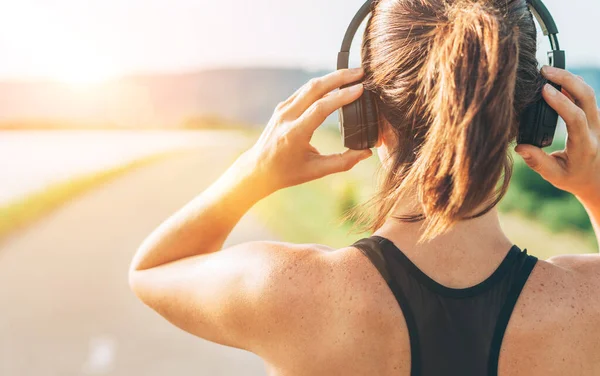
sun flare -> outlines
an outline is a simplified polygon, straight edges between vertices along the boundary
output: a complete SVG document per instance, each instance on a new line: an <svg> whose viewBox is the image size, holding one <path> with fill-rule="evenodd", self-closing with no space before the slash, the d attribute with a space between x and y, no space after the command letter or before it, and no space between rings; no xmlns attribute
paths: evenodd
<svg viewBox="0 0 600 376"><path fill-rule="evenodd" d="M0 27L0 32L12 36L6 41L28 61L29 69L36 71L35 77L41 77L66 84L70 84L78 86L86 86L103 83L117 76L120 72L115 60L110 55L110 45L102 36L86 32L86 28L71 22L66 22L62 19L63 15L52 11L52 7L39 7L27 0L12 3L10 9L11 17L4 17ZM25 19L29 21L25 23L19 21Z"/></svg>
<svg viewBox="0 0 600 376"><path fill-rule="evenodd" d="M101 62L69 60L63 64L54 72L49 72L51 78L62 83L77 86L84 86L100 84L104 83L116 77L117 75L116 71L107 64Z"/></svg>
<svg viewBox="0 0 600 376"><path fill-rule="evenodd" d="M117 76L118 70L111 58L98 47L82 38L80 39L71 36L68 38L63 38L60 44L55 45L55 50L60 53L54 54L53 58L48 60L47 71L47 75L52 79L67 84L79 86L86 86L103 83Z"/></svg>

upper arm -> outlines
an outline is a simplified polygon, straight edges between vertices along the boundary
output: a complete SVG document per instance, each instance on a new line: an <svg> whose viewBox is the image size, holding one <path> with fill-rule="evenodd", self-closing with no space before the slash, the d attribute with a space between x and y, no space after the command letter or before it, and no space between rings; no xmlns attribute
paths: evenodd
<svg viewBox="0 0 600 376"><path fill-rule="evenodd" d="M133 290L142 301L176 326L192 334L210 341L255 352L262 346L267 337L277 330L277 326L285 326L285 317L272 317L281 314L291 299L298 294L298 289L311 289L307 284L292 284L290 277L301 269L305 270L317 264L321 248L273 242L250 242L231 247L215 253L199 255L146 270L131 272L130 283Z"/></svg>

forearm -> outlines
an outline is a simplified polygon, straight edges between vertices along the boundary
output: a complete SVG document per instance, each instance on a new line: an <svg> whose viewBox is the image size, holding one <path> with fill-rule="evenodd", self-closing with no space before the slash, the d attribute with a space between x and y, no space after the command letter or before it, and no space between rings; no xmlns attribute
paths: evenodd
<svg viewBox="0 0 600 376"><path fill-rule="evenodd" d="M589 215L593 226L597 241L599 242L599 248L600 246L600 192L594 196L596 197L583 198L579 198L580 202L582 203Z"/></svg>
<svg viewBox="0 0 600 376"><path fill-rule="evenodd" d="M145 270L174 261L201 254L210 253L220 250L227 237L238 222L253 205L268 194L265 184L252 173L252 166L242 156L214 183L202 193L169 218L147 237L138 250L131 265L131 270Z"/></svg>

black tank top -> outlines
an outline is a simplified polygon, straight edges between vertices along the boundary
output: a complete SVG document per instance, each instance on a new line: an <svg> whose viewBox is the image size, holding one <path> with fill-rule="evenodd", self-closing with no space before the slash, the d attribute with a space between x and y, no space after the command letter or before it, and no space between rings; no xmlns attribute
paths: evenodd
<svg viewBox="0 0 600 376"><path fill-rule="evenodd" d="M474 286L462 289L456 289L443 286L426 275L399 249L388 239L378 236L371 236L352 244L367 256L384 278L399 304L405 318L409 334L411 354L411 376L446 376L450 375L471 376L496 376L502 340L512 312L519 296L537 261L536 257L527 254L527 250L521 251L515 244L510 250L497 269L484 281Z"/></svg>

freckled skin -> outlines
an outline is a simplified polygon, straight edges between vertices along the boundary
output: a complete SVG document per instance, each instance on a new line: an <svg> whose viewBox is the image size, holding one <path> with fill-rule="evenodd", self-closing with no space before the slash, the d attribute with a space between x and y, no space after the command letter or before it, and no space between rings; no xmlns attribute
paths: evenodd
<svg viewBox="0 0 600 376"><path fill-rule="evenodd" d="M320 250L313 250L316 263L312 263L310 273L317 282L302 279L305 288L296 304L286 303L277 314L284 316L297 316L299 320L287 320L284 329L287 338L281 342L277 351L269 350L271 359L265 359L270 376L363 375L410 375L410 352L408 334L403 316L393 295L373 265L354 247L324 253ZM600 279L596 275L571 265L568 256L547 261L539 260L520 296L506 331L499 361L499 376L600 375L600 306L597 293ZM308 274L306 266L296 265L290 272L300 276ZM493 261L488 265L474 267L492 272L496 266ZM289 286L278 286L284 290Z"/></svg>

